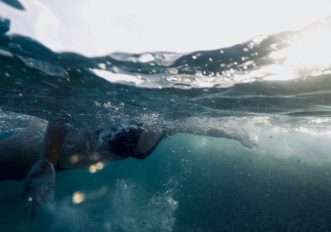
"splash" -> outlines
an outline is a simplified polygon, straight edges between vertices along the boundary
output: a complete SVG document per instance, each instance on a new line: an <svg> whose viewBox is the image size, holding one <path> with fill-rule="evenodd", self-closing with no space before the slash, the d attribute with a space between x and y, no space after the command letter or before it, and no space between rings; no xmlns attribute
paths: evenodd
<svg viewBox="0 0 331 232"><path fill-rule="evenodd" d="M103 194L94 192L85 194L86 201L100 199L96 205L89 205L88 202L79 202L79 206L72 205L69 200L64 200L50 206L46 209L52 221L51 227L51 231L56 231L63 229L66 231L89 231L93 230L102 231L122 231L126 232L141 231L145 232L154 231L161 231L168 232L173 231L174 225L176 221L175 216L175 212L178 206L178 202L174 198L174 189L170 187L162 192L150 195L143 188L138 186L131 181L123 179L119 179L113 188L108 190ZM93 215L92 211L97 211L97 216ZM78 196L76 192L73 197Z"/></svg>

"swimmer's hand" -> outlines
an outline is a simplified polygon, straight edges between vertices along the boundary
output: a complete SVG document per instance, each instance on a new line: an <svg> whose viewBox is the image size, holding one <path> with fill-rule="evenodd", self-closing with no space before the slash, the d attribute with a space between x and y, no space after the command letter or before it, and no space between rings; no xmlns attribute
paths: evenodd
<svg viewBox="0 0 331 232"><path fill-rule="evenodd" d="M236 125L233 126L226 124L218 122L214 122L213 120L204 120L206 121L197 120L193 118L193 119L188 120L181 122L176 123L175 125L170 128L167 128L167 132L168 136L178 133L190 133L199 135L208 136L219 138L225 138L235 140L241 143L244 147L249 148L256 148L258 145L258 137L255 135L250 133L243 128Z"/></svg>
<svg viewBox="0 0 331 232"><path fill-rule="evenodd" d="M258 146L258 137L256 135L250 134L245 135L247 136L240 137L239 136L238 141L244 146L248 148L257 148Z"/></svg>
<svg viewBox="0 0 331 232"><path fill-rule="evenodd" d="M55 178L55 170L52 163L46 159L39 159L33 166L25 179L25 182L23 190L23 196L24 200L31 208L31 217L35 217L37 212L37 208L41 206L51 202L54 196Z"/></svg>
<svg viewBox="0 0 331 232"><path fill-rule="evenodd" d="M258 137L255 135L251 134L244 130L241 131L231 130L230 129L226 130L223 128L212 128L207 131L207 135L216 137L225 138L236 140L241 143L244 147L249 148L257 148L258 144Z"/></svg>

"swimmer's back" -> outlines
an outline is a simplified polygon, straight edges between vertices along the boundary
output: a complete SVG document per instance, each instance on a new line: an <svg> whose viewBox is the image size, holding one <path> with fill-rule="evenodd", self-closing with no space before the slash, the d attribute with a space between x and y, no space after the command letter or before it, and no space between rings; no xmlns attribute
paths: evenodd
<svg viewBox="0 0 331 232"><path fill-rule="evenodd" d="M45 130L45 126L41 125L32 125L27 128L21 131L8 136L0 141L0 180L13 179L23 179L34 163L40 156L43 145L43 141Z"/></svg>

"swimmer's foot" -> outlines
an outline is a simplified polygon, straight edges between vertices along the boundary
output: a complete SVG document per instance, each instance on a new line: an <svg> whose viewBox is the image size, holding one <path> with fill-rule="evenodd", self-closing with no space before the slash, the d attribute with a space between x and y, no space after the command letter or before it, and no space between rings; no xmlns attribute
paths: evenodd
<svg viewBox="0 0 331 232"><path fill-rule="evenodd" d="M23 194L24 200L31 208L31 215L32 217L36 216L37 210L38 207L46 204L51 202L54 196L55 178L55 170L53 164L49 160L45 159L39 159L33 166L25 179L25 182L23 190Z"/></svg>

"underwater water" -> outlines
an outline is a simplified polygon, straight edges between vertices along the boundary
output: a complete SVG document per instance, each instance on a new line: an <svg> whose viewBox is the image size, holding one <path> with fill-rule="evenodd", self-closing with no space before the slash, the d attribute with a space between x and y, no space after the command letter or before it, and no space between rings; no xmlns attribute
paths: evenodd
<svg viewBox="0 0 331 232"><path fill-rule="evenodd" d="M232 139L180 133L163 140L149 157L143 160L127 159L106 164L97 170L90 168L60 171L56 175L55 201L39 210L35 219L30 217L20 199L24 180L6 180L0 182L0 231L220 231L225 232L254 231L331 231L331 117L331 60L329 40L331 36L331 20L321 21L297 31L289 31L267 36L260 36L233 46L209 51L197 51L189 53L155 52L138 54L116 53L98 57L87 57L76 53L54 52L39 42L25 36L9 34L10 20L0 18L0 141L17 133L36 121L41 124L57 119L64 119L80 130L97 130L117 125L126 126L133 120L158 128L162 126L187 128L194 125L207 130L218 128L232 135ZM252 138L256 138L256 146L251 146Z"/></svg>

